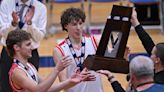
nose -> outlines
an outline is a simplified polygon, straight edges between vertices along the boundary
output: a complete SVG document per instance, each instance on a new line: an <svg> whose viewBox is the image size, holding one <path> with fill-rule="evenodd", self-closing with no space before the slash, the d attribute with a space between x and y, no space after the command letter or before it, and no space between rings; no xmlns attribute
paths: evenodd
<svg viewBox="0 0 164 92"><path fill-rule="evenodd" d="M155 57L152 55L149 57L152 59Z"/></svg>
<svg viewBox="0 0 164 92"><path fill-rule="evenodd" d="M155 58L152 54L150 57L152 61L155 61Z"/></svg>
<svg viewBox="0 0 164 92"><path fill-rule="evenodd" d="M34 49L33 48L32 44L31 46L30 44L30 50Z"/></svg>
<svg viewBox="0 0 164 92"><path fill-rule="evenodd" d="M77 26L77 29L81 29L81 25L79 23Z"/></svg>
<svg viewBox="0 0 164 92"><path fill-rule="evenodd" d="M152 55L150 57L152 60Z"/></svg>

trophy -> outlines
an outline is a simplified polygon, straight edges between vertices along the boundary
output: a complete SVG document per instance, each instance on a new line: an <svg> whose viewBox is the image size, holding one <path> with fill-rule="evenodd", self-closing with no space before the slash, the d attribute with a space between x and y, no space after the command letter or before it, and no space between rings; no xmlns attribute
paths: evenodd
<svg viewBox="0 0 164 92"><path fill-rule="evenodd" d="M83 66L88 68L89 69L94 70L98 70L102 69L112 71L110 72L121 73L129 73L129 62L124 59L124 54L128 38L131 25L130 18L131 20L132 11L132 7L128 7L124 6L113 5L112 12L111 11L111 16L108 17L107 20L102 36L99 44L95 55L90 55L84 60L83 65ZM110 50L109 51L108 47L110 44L112 49Z"/></svg>

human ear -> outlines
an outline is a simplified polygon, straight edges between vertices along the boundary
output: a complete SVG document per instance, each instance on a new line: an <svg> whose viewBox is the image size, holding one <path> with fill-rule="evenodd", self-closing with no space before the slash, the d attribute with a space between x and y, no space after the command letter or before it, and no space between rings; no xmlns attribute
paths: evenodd
<svg viewBox="0 0 164 92"><path fill-rule="evenodd" d="M14 45L13 46L13 47L15 51L19 50L20 46L16 44Z"/></svg>
<svg viewBox="0 0 164 92"><path fill-rule="evenodd" d="M157 56L155 62L158 63L160 63L160 58L158 57Z"/></svg>
<svg viewBox="0 0 164 92"><path fill-rule="evenodd" d="M67 29L68 28L67 25L64 25L64 28Z"/></svg>

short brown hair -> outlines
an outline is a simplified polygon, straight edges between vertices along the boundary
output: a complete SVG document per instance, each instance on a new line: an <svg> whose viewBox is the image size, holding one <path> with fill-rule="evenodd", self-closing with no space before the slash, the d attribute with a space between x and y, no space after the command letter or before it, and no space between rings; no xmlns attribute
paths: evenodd
<svg viewBox="0 0 164 92"><path fill-rule="evenodd" d="M14 30L10 32L9 33L6 40L6 45L9 56L13 57L13 56L15 53L13 46L16 44L20 44L20 46L22 42L28 40L30 40L32 36L31 35L31 34L27 32L20 29L16 29L18 30Z"/></svg>

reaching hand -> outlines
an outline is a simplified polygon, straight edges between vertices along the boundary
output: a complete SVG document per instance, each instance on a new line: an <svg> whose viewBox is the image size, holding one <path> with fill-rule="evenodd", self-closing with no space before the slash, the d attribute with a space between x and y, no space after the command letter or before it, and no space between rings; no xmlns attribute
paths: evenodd
<svg viewBox="0 0 164 92"><path fill-rule="evenodd" d="M110 71L106 70L99 70L96 72L104 75L108 77L113 76L113 75Z"/></svg>
<svg viewBox="0 0 164 92"><path fill-rule="evenodd" d="M58 71L62 71L63 70L68 66L69 66L72 61L72 59L68 56L64 56L61 61L60 61L56 64L56 68Z"/></svg>
<svg viewBox="0 0 164 92"><path fill-rule="evenodd" d="M25 21L27 22L31 21L34 15L35 9L35 7L33 5L27 13L25 17Z"/></svg>
<svg viewBox="0 0 164 92"><path fill-rule="evenodd" d="M75 73L71 76L71 82L77 84L75 83L80 83L82 81L95 81L95 76L90 73L85 67L81 73L80 74L80 69L78 69L80 68L76 69Z"/></svg>
<svg viewBox="0 0 164 92"><path fill-rule="evenodd" d="M131 18L131 22L134 27L135 27L140 24L137 18L137 13L135 9L133 9Z"/></svg>
<svg viewBox="0 0 164 92"><path fill-rule="evenodd" d="M130 52L130 48L127 46L126 46L124 54L124 59L126 59L128 61L129 56Z"/></svg>
<svg viewBox="0 0 164 92"><path fill-rule="evenodd" d="M13 11L12 14L13 21L11 22L18 23L18 19L19 19L18 13L17 13Z"/></svg>
<svg viewBox="0 0 164 92"><path fill-rule="evenodd" d="M107 70L101 70L97 71L97 72L107 76L107 77L111 84L112 83L114 82L117 81L111 72Z"/></svg>
<svg viewBox="0 0 164 92"><path fill-rule="evenodd" d="M87 68L84 68L81 73L80 73L82 77L82 81L95 81L96 78L95 75L93 75L89 72Z"/></svg>

